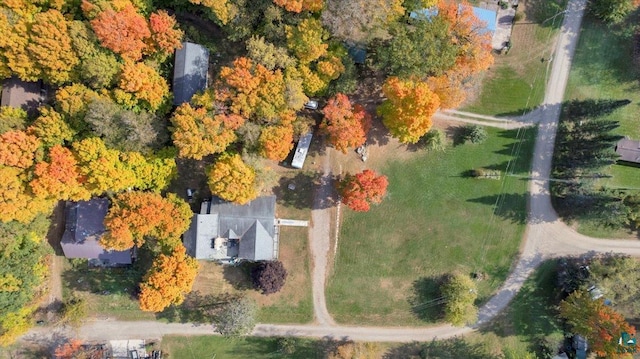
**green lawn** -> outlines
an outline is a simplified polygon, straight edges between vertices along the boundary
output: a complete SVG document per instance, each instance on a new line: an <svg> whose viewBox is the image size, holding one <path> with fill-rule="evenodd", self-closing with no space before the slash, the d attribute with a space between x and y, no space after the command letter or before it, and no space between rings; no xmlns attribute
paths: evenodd
<svg viewBox="0 0 640 359"><path fill-rule="evenodd" d="M495 63L485 75L478 95L473 102L463 107L465 111L491 115L509 115L514 116L521 115L526 111L534 108L542 102L547 74L547 62L540 62L541 57L549 57L549 51L552 44L552 37L556 30L549 27L545 28L533 23L520 22L515 25L512 36L513 47L507 55L494 55Z"/></svg>
<svg viewBox="0 0 640 359"><path fill-rule="evenodd" d="M264 359L289 358L294 359L298 358L303 359L324 358L323 353L318 349L319 345L317 341L305 339L296 339L296 351L292 354L284 354L279 352L276 338L264 338L250 337L239 339L229 339L218 336L192 336L188 337L180 336L165 336L162 340L162 350L168 353L168 357L172 359L202 359L206 358L225 359L243 359L247 358Z"/></svg>
<svg viewBox="0 0 640 359"><path fill-rule="evenodd" d="M567 86L565 99L630 99L632 103L617 110L606 118L620 122L619 134L628 136L640 140L640 120L638 113L640 102L640 91L637 73L633 60L633 50L634 42L615 28L610 28L589 17L585 17L582 28Z"/></svg>
<svg viewBox="0 0 640 359"><path fill-rule="evenodd" d="M527 184L522 178L509 176L502 180L469 178L466 174L469 170L480 167L504 170L509 162L514 174L526 176L528 172L535 130L531 128L519 131L504 131L489 129L489 141L480 145L467 144L451 148L444 152L424 152L408 162L390 162L380 171L389 177L388 197L381 204L365 214L345 210L341 229L339 250L333 275L328 279L327 300L330 311L339 323L378 325L421 325L438 320L438 306L427 305L437 294L438 283L442 276L454 270L481 274L482 280L478 282L480 302L486 300L504 280L515 257L524 230ZM494 210L496 199L500 203Z"/></svg>

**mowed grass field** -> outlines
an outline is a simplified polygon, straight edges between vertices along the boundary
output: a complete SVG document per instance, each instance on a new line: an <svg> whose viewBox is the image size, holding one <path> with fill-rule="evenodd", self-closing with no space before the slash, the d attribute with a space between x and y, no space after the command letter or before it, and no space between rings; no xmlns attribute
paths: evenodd
<svg viewBox="0 0 640 359"><path fill-rule="evenodd" d="M494 54L495 63L484 76L477 97L464 106L465 111L491 115L519 116L538 106L543 100L546 83L548 62L541 62L542 58L549 58L553 43L553 37L558 31L553 27L544 27L525 19L514 24L511 40L512 47L508 54ZM555 21L561 21L563 17L559 16Z"/></svg>
<svg viewBox="0 0 640 359"><path fill-rule="evenodd" d="M525 225L527 181L522 177L503 176L501 180L472 178L467 175L468 170L483 167L505 171L522 176L528 176L535 128L516 131L488 129L489 139L481 145L467 144L449 148L444 152L423 152L405 161L396 161L392 159L378 170L389 178L388 196L380 206L374 206L368 213L356 213L345 208L339 240L339 247L334 270L328 281L327 300L330 312L338 322L347 324L378 325L420 325L438 321L440 306L428 304L438 297L437 288L442 276L455 270L479 274L479 299L484 301L496 290L506 277L517 253Z"/></svg>
<svg viewBox="0 0 640 359"><path fill-rule="evenodd" d="M168 353L168 357L172 359L202 359L206 358L227 359L244 359L248 358L265 359L290 358L293 359L305 359L324 358L323 352L318 350L318 342L313 340L303 339L297 339L294 353L290 354L285 354L280 352L278 347L276 338L264 338L250 337L238 339L231 339L218 336L165 336L162 340L162 348L163 352Z"/></svg>

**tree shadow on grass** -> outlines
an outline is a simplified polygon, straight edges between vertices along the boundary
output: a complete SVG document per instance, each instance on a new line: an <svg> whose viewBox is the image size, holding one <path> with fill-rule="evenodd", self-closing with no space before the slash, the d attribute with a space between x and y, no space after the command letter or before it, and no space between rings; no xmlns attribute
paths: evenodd
<svg viewBox="0 0 640 359"><path fill-rule="evenodd" d="M412 289L412 294L408 300L414 315L421 320L428 322L436 322L442 320L444 316L443 305L445 301L441 294L440 289L446 278L445 274L440 276L424 277L413 282Z"/></svg>
<svg viewBox="0 0 640 359"><path fill-rule="evenodd" d="M237 290L243 291L253 289L254 287L251 277L251 271L257 264L245 261L237 265L227 265L223 266L223 278L231 285Z"/></svg>
<svg viewBox="0 0 640 359"><path fill-rule="evenodd" d="M299 172L293 177L282 177L279 181L278 185L272 189L277 199L278 204L291 207L298 209L311 209L313 205L313 189L321 183L321 175L317 172Z"/></svg>
<svg viewBox="0 0 640 359"><path fill-rule="evenodd" d="M161 312L156 314L156 319L163 319L170 322L208 324L212 323L215 316L220 309L233 300L238 296L227 293L217 294L219 295L210 294L204 295L197 290L186 295L184 302L179 305L172 305Z"/></svg>
<svg viewBox="0 0 640 359"><path fill-rule="evenodd" d="M527 194L511 193L504 193L504 194L484 196L467 200L468 202L484 204L494 207L494 214L505 219L517 224L525 224L527 221Z"/></svg>
<svg viewBox="0 0 640 359"><path fill-rule="evenodd" d="M482 344L473 344L469 343L462 338L457 337L445 340L435 340L425 343L414 342L395 347L389 350L384 354L383 359L427 358L454 359L458 359L462 358L469 359L492 359L496 356L488 353Z"/></svg>

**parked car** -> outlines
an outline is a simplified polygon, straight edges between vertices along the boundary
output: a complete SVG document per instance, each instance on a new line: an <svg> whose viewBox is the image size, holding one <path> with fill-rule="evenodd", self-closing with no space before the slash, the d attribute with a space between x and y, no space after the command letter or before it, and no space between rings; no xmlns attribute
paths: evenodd
<svg viewBox="0 0 640 359"><path fill-rule="evenodd" d="M580 335L574 335L573 340L573 347L576 352L576 359L586 359L587 357L588 344L587 339Z"/></svg>
<svg viewBox="0 0 640 359"><path fill-rule="evenodd" d="M318 101L314 100L309 100L304 106L305 109L313 110L317 110L319 106Z"/></svg>

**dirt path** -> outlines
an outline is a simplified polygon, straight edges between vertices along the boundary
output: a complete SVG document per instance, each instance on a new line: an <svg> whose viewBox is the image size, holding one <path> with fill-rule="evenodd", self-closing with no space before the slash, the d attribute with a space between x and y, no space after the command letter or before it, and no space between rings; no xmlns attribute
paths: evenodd
<svg viewBox="0 0 640 359"><path fill-rule="evenodd" d="M335 325L335 323L328 311L325 298L325 290L327 273L328 253L330 248L331 212L329 207L327 201L331 196L332 191L332 176L330 164L331 154L331 149L327 148L326 153L323 157L321 182L314 197L314 202L311 217L311 226L309 232L310 247L313 265L312 276L312 287L315 321L322 326Z"/></svg>

